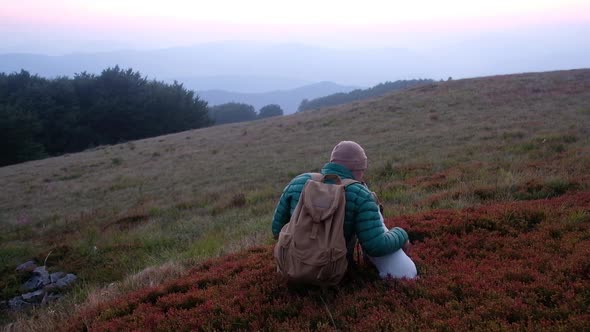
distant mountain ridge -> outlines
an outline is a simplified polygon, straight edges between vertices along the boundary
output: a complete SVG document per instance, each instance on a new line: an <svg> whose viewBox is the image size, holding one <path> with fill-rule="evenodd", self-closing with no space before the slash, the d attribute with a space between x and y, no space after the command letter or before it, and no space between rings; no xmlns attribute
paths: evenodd
<svg viewBox="0 0 590 332"><path fill-rule="evenodd" d="M316 82L310 81L283 77L269 76L250 76L230 75L204 76L188 75L186 76L180 76L164 80L171 83L175 80L182 83L186 88L197 91L219 90L236 93L248 94L252 94L272 92L279 90L289 90L296 89Z"/></svg>
<svg viewBox="0 0 590 332"><path fill-rule="evenodd" d="M436 79L461 78L524 72L546 71L589 67L590 44L578 43L573 46L566 39L544 43L527 39L526 31L522 31L516 38L507 32L487 34L476 39L442 47L412 49L395 47L339 49L301 44L245 41L231 41L207 43L188 46L149 50L127 50L87 53L74 53L56 56L20 53L0 54L0 72L18 72L22 69L44 77L68 76L85 71L99 75L104 68L118 66L139 71L152 79L185 82L188 88L205 91L216 89L252 93L257 93L279 89L291 89L314 82L329 81L347 85L372 86L380 82L428 77Z"/></svg>
<svg viewBox="0 0 590 332"><path fill-rule="evenodd" d="M18 53L0 54L0 72L17 72L22 69L45 77L68 76L84 71L91 73L99 73L102 69L118 65L122 68L132 68L152 78L169 80L174 79L180 81L184 78L193 76L202 77L273 77L299 81L297 85L283 88L293 88L308 83L328 80L345 84L372 85L386 80L429 76L428 63L418 54L407 49L393 48L365 49L334 49L298 44L284 44L256 42L218 42L182 47L139 51L129 50L94 53L79 53L56 56ZM220 87L207 88L200 86L201 91ZM233 90L224 86L223 90Z"/></svg>
<svg viewBox="0 0 590 332"><path fill-rule="evenodd" d="M337 93L346 93L356 89L359 87L341 85L331 82L326 81L307 85L295 89L287 90L279 90L262 93L242 93L219 90L196 91L198 95L212 106L232 102L236 102L245 103L254 106L257 111L262 107L271 104L279 104L286 114L291 114L296 112L298 107L302 100L307 99L313 99Z"/></svg>

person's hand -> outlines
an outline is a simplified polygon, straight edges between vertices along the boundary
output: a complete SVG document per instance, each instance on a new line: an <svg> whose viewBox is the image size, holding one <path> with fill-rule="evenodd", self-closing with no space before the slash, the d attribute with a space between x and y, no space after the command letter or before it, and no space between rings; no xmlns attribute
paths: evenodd
<svg viewBox="0 0 590 332"><path fill-rule="evenodd" d="M407 240L402 247L402 248L406 254L410 254L409 253L411 250L412 245L410 241L408 240Z"/></svg>

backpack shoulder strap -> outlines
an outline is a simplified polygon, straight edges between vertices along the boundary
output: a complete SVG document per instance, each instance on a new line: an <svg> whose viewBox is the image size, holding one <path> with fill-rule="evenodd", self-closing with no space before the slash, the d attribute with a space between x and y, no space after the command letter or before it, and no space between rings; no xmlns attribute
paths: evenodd
<svg viewBox="0 0 590 332"><path fill-rule="evenodd" d="M316 181L322 181L324 177L324 175L320 173L309 173L311 176L311 180Z"/></svg>
<svg viewBox="0 0 590 332"><path fill-rule="evenodd" d="M352 179L342 179L342 185L344 185L346 187L355 183L360 183L362 182Z"/></svg>
<svg viewBox="0 0 590 332"><path fill-rule="evenodd" d="M335 182L335 184L342 185L344 184L342 179L337 175L333 174L326 174L326 175L319 173L307 173L311 175L311 180L324 183L326 180L330 180Z"/></svg>

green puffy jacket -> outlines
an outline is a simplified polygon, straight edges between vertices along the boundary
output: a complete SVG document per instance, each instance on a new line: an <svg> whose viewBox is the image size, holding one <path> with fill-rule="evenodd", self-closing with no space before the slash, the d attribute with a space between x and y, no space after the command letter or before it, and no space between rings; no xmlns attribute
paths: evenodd
<svg viewBox="0 0 590 332"><path fill-rule="evenodd" d="M365 253L375 257L386 255L399 250L408 239L408 235L402 228L396 227L387 232L382 225L379 207L372 194L364 184L355 183L346 187L346 206L344 226L344 235L347 243L356 235ZM282 228L289 220L298 202L303 188L307 180L311 178L311 174L305 173L296 177L285 187L275 211L272 224L273 235L278 236ZM335 163L327 163L321 171L322 174L335 174L344 179L353 179L352 173L345 167Z"/></svg>

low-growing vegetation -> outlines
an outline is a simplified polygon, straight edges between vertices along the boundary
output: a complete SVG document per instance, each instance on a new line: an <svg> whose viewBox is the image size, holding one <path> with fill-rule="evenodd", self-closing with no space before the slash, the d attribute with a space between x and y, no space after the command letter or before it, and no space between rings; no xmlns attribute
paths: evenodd
<svg viewBox="0 0 590 332"><path fill-rule="evenodd" d="M590 299L590 219L571 217L590 209L590 193L564 195L558 199L496 204L474 209L434 211L387 220L388 227L403 226L410 230L414 243L412 254L420 272L419 280L383 281L365 263L351 271L339 287L324 289L289 285L276 273L271 247L259 247L203 263L185 277L138 291L81 312L70 320L67 330L75 331L164 330L168 331L219 330L269 330L273 331L310 330L395 331L434 330L557 330L580 331L588 328Z"/></svg>

